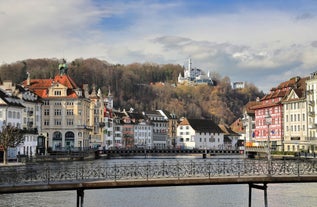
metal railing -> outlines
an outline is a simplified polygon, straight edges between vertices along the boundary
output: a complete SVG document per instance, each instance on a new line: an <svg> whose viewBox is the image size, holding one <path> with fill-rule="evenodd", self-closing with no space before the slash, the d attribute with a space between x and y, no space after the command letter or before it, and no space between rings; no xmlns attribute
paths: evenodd
<svg viewBox="0 0 317 207"><path fill-rule="evenodd" d="M46 164L40 165L29 165L10 167L0 167L0 186L20 186L38 184L73 183L79 183L89 181L96 181L100 180L107 181L132 180L140 180L163 179L173 178L177 179L184 178L202 178L223 177L262 176L300 176L317 175L317 163L315 159L307 160L274 160L270 163L265 160L245 160L231 159L229 160L197 160L186 161L136 162L117 164L83 164L77 163L72 165L68 164L62 165L50 165Z"/></svg>

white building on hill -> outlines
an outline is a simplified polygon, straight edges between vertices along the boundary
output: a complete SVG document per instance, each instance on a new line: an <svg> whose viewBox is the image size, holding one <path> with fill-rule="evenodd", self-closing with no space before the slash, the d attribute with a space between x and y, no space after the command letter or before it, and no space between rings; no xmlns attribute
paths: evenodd
<svg viewBox="0 0 317 207"><path fill-rule="evenodd" d="M213 85L213 82L210 76L210 75L209 71L206 75L205 72L201 69L192 67L191 59L189 59L188 63L188 67L184 69L184 75L183 77L180 73L179 75L178 78L178 83L180 84L195 85L200 84Z"/></svg>

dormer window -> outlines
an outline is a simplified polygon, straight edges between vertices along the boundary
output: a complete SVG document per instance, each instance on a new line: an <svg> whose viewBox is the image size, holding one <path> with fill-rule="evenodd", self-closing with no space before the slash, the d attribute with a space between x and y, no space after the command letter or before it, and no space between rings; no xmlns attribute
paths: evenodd
<svg viewBox="0 0 317 207"><path fill-rule="evenodd" d="M55 96L61 96L61 91L59 90L55 90L54 93Z"/></svg>

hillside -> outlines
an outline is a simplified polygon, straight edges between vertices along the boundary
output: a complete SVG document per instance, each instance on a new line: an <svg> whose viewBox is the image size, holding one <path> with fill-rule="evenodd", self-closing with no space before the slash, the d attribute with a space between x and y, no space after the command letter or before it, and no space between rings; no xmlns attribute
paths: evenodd
<svg viewBox="0 0 317 207"><path fill-rule="evenodd" d="M231 90L231 82L229 77L222 77L218 74L213 74L213 80L218 84L215 86L191 86L177 85L177 78L179 74L183 72L183 67L179 65L174 65L170 64L160 65L153 63L137 63L126 65L114 65L107 62L96 59L77 59L67 64L69 68L68 73L80 87L83 84L96 85L96 88L100 88L106 96L110 87L112 95L114 96L114 106L117 108L125 109L133 108L137 111L144 111L158 109L164 109L174 113L179 116L185 116L189 118L212 118L217 122L221 121L229 124L241 115L243 106L250 100L255 100L256 97L262 97L263 93L258 90L253 84L246 84L244 89L236 90ZM49 78L54 77L58 72L59 59L28 59L10 64L0 65L0 80L11 80L16 83L19 83L26 79L26 73L29 72L32 78Z"/></svg>

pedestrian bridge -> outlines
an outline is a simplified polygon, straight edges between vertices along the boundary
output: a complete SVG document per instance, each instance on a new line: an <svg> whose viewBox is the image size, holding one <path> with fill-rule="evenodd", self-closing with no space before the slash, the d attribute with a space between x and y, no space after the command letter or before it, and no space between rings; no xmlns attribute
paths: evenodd
<svg viewBox="0 0 317 207"><path fill-rule="evenodd" d="M195 160L165 161L133 161L125 163L84 164L78 161L75 165L65 164L35 164L31 165L0 167L0 194L46 191L54 191L77 190L77 206L83 206L84 190L92 189L111 188L146 187L174 186L189 185L208 185L231 184L249 184L249 206L251 206L251 189L253 188L265 190L265 206L267 206L266 190L268 183L317 182L317 160L313 159L281 160L229 159L193 159Z"/></svg>
<svg viewBox="0 0 317 207"><path fill-rule="evenodd" d="M239 150L235 149L173 149L149 149L136 148L132 149L110 149L101 151L102 156L114 157L115 156L135 156L139 155L140 156L146 156L167 155L172 155L170 156L180 155L203 154L208 155L206 154L215 155L237 155L241 153Z"/></svg>

